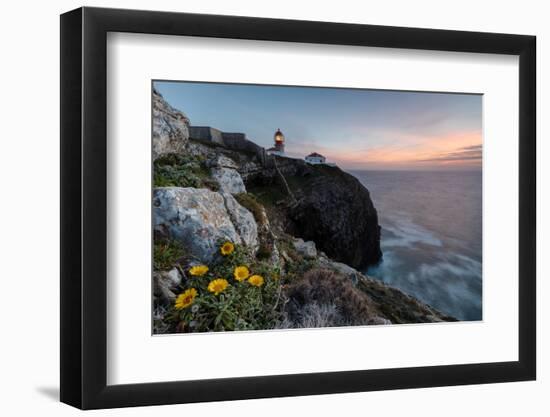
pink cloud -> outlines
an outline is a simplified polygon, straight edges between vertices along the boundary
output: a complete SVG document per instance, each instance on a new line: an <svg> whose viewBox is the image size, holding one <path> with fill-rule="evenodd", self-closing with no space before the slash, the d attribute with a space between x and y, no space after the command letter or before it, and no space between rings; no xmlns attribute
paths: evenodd
<svg viewBox="0 0 550 417"><path fill-rule="evenodd" d="M481 167L481 148L482 138L481 131L451 133L444 136L434 136L428 137L424 136L406 135L396 133L388 143L383 145L369 145L370 139L364 139L364 146L355 149L347 147L345 148L321 146L310 143L300 143L288 146L289 154L296 157L301 157L313 151L318 152L326 156L328 160L332 161L345 168L385 169L440 168L450 167L454 168ZM478 147L477 152L472 152L474 147Z"/></svg>

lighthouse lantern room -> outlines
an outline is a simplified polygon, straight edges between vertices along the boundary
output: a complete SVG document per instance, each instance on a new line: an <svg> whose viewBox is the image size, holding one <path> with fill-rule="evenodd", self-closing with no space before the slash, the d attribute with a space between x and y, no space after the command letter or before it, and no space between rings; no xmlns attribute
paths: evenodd
<svg viewBox="0 0 550 417"><path fill-rule="evenodd" d="M277 130L274 135L274 147L268 149L268 152L275 155L284 156L285 152L285 137L279 128Z"/></svg>

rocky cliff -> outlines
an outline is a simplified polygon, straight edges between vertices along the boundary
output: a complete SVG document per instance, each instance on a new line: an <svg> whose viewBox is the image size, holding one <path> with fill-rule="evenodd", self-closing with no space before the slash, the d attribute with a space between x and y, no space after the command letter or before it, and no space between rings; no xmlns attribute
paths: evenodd
<svg viewBox="0 0 550 417"><path fill-rule="evenodd" d="M214 174L224 189L246 191L235 178L237 173L248 190L256 196L280 222L282 229L289 234L314 241L318 247L334 259L360 269L378 263L382 256L380 248L380 231L377 212L370 197L369 191L354 177L337 167L322 165L311 165L300 159L269 156L263 162L253 153L243 153L214 144L190 140L187 148L196 156L204 156L213 165L225 168L215 168ZM239 184L238 188L226 184Z"/></svg>
<svg viewBox="0 0 550 417"><path fill-rule="evenodd" d="M278 176L279 171L285 177L289 190L284 198L287 221L285 229L290 234L312 241L331 258L357 268L361 268L378 263L382 256L380 248L380 229L377 212L370 197L369 191L354 177L337 167L325 165L310 165L301 160L281 157L272 157L265 168L247 177L247 184L258 194L279 194L275 188L284 193L286 187L281 185L282 179Z"/></svg>
<svg viewBox="0 0 550 417"><path fill-rule="evenodd" d="M189 135L189 120L185 114L169 105L157 91L153 90L152 98L153 126L153 145L152 147L153 159L157 158L161 155L171 153L180 153L184 151Z"/></svg>
<svg viewBox="0 0 550 417"><path fill-rule="evenodd" d="M309 164L297 159L268 156L258 147L251 149L189 138L189 121L182 112L172 108L157 92L153 93L153 144L154 170L153 217L155 239L154 281L155 297L155 332L301 327L430 322L453 320L421 302L354 269L377 263L381 258L378 216L368 191L357 179L336 167ZM193 310L172 311L177 293L187 294L200 280L188 271L196 264L208 265L212 275L209 279L228 277L238 265L245 265L257 274L253 285L263 286L261 298L256 298L237 281L225 305L206 290ZM220 252L221 245L232 244L230 257Z"/></svg>

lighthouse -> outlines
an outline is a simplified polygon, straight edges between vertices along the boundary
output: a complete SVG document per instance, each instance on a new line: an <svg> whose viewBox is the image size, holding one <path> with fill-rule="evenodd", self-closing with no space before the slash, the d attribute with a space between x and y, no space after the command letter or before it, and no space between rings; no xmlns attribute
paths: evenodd
<svg viewBox="0 0 550 417"><path fill-rule="evenodd" d="M284 156L285 154L285 137L279 128L277 130L274 135L274 145L273 147L268 149L268 153L273 155Z"/></svg>

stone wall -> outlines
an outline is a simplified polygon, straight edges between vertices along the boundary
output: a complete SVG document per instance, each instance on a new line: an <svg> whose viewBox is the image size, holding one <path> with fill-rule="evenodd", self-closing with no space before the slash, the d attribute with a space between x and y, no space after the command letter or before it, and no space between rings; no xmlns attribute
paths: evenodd
<svg viewBox="0 0 550 417"><path fill-rule="evenodd" d="M231 136L226 138L224 133L224 143L227 148L237 151L250 153L256 155L262 163L262 165L265 160L265 149L253 142L247 139L246 139L243 134L243 138L239 138L238 136Z"/></svg>
<svg viewBox="0 0 550 417"><path fill-rule="evenodd" d="M246 140L246 135L243 133L234 133L222 132L222 135L224 142L228 143L229 142L236 142Z"/></svg>
<svg viewBox="0 0 550 417"><path fill-rule="evenodd" d="M204 140L216 143L223 145L224 143L224 136L223 138L224 133L217 129L211 127L201 126L189 126L189 137L193 139Z"/></svg>
<svg viewBox="0 0 550 417"><path fill-rule="evenodd" d="M247 139L244 133L223 132L215 128L203 126L189 126L189 137L192 139L211 142L219 144L231 150L253 154L257 157L261 164L264 164L266 159L266 153L264 148Z"/></svg>

